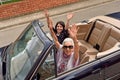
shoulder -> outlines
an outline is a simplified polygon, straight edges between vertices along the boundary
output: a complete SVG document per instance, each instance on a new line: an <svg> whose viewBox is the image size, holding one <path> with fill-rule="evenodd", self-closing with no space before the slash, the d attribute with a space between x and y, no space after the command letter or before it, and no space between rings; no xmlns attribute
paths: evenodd
<svg viewBox="0 0 120 80"><path fill-rule="evenodd" d="M63 51L62 47L64 46L60 44L58 51Z"/></svg>
<svg viewBox="0 0 120 80"><path fill-rule="evenodd" d="M62 54L63 52L62 45L60 45L59 50L58 48L57 54Z"/></svg>

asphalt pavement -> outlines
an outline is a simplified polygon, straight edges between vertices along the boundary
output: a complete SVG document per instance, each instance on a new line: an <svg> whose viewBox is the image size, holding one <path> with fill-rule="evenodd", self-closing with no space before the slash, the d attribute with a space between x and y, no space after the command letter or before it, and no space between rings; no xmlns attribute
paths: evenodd
<svg viewBox="0 0 120 80"><path fill-rule="evenodd" d="M86 0L82 2L79 2L71 4L58 7L54 8L49 10L51 15L51 16L55 16L56 14L56 16L62 14L72 11L78 10L79 9L83 9L89 7L94 6L105 3L113 1L116 1L114 0ZM39 11L41 12L38 12L22 16L12 18L4 20L1 20L0 23L0 30L6 28L15 27L20 25L27 24L36 19L39 19L44 20L45 16L44 18L44 14L43 11Z"/></svg>

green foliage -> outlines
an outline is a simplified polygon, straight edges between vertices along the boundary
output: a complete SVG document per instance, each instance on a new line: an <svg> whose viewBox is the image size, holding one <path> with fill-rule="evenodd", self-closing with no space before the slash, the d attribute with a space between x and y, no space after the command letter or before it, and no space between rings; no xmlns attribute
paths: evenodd
<svg viewBox="0 0 120 80"><path fill-rule="evenodd" d="M10 1L2 2L2 4L6 4L16 2L21 1L23 0L8 0Z"/></svg>

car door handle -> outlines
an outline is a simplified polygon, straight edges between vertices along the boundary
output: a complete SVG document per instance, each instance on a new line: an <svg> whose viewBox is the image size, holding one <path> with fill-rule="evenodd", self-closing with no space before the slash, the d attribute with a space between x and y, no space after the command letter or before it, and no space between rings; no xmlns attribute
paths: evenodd
<svg viewBox="0 0 120 80"><path fill-rule="evenodd" d="M102 68L99 68L97 69L91 72L94 74L99 73L101 69Z"/></svg>

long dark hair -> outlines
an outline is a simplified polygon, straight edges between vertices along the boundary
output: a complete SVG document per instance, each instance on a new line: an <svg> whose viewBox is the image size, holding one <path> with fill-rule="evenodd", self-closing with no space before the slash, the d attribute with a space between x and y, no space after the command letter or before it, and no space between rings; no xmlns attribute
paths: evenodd
<svg viewBox="0 0 120 80"><path fill-rule="evenodd" d="M58 21L55 26L54 32L57 33L57 25L59 24L63 26L63 32L65 29L65 23L62 21Z"/></svg>

